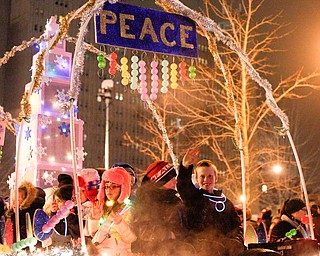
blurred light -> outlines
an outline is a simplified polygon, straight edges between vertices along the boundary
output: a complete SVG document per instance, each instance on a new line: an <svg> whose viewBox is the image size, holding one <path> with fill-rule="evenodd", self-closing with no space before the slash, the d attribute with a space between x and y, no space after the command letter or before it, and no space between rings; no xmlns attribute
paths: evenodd
<svg viewBox="0 0 320 256"><path fill-rule="evenodd" d="M39 51L40 49L40 45L38 44L34 44L33 46L35 50Z"/></svg>
<svg viewBox="0 0 320 256"><path fill-rule="evenodd" d="M72 160L72 156L71 153L68 153L66 157L68 160Z"/></svg>
<svg viewBox="0 0 320 256"><path fill-rule="evenodd" d="M55 162L55 157L49 157L48 160L50 162Z"/></svg>
<svg viewBox="0 0 320 256"><path fill-rule="evenodd" d="M267 192L268 188L269 187L265 184L263 184L261 188L262 190L262 192Z"/></svg>
<svg viewBox="0 0 320 256"><path fill-rule="evenodd" d="M240 201L243 202L245 200L245 196L241 195L240 197Z"/></svg>
<svg viewBox="0 0 320 256"><path fill-rule="evenodd" d="M274 166L273 167L273 172L277 174L281 173L282 172L282 168L280 164L279 166L278 164Z"/></svg>

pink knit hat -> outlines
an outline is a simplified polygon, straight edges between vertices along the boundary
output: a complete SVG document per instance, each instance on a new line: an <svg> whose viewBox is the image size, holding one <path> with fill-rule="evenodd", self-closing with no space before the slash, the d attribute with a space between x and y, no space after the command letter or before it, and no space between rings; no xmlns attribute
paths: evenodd
<svg viewBox="0 0 320 256"><path fill-rule="evenodd" d="M131 177L127 171L124 168L120 167L115 167L103 172L101 184L98 197L100 201L104 202L105 198L105 186L106 182L109 182L121 185L121 190L118 200L117 198L118 203L123 203L125 199L129 198L131 191Z"/></svg>

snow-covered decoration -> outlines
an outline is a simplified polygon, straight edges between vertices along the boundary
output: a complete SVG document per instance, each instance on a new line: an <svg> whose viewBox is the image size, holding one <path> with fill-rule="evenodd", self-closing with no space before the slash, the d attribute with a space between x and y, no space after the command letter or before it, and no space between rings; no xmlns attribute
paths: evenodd
<svg viewBox="0 0 320 256"><path fill-rule="evenodd" d="M40 157L38 158L42 159L43 155L47 155L46 151L47 149L47 147L43 147L41 143L40 142L39 146L36 147L36 154Z"/></svg>
<svg viewBox="0 0 320 256"><path fill-rule="evenodd" d="M84 151L84 147L80 148L76 148L76 152L77 158L79 160L85 161L84 160L88 153Z"/></svg>
<svg viewBox="0 0 320 256"><path fill-rule="evenodd" d="M45 185L49 185L53 186L54 181L58 180L54 177L55 172L51 172L45 171L43 174L42 179L44 180L45 184Z"/></svg>
<svg viewBox="0 0 320 256"><path fill-rule="evenodd" d="M68 63L67 59L65 59L64 60L63 55L58 56L57 54L56 56L56 60L55 58L54 62L57 63L58 67L61 69L66 69L68 67Z"/></svg>
<svg viewBox="0 0 320 256"><path fill-rule="evenodd" d="M8 176L8 178L7 183L9 187L10 191L11 190L14 188L15 182L15 175L16 177L15 172L14 172L12 173Z"/></svg>
<svg viewBox="0 0 320 256"><path fill-rule="evenodd" d="M42 128L45 128L52 123L52 120L46 115L39 115L39 122Z"/></svg>
<svg viewBox="0 0 320 256"><path fill-rule="evenodd" d="M25 132L25 139L28 140L31 138L31 131L32 131L28 125L27 131L26 129Z"/></svg>
<svg viewBox="0 0 320 256"><path fill-rule="evenodd" d="M49 86L49 83L52 82L52 78L51 80L50 77L45 75L43 75L41 79L41 83L47 86Z"/></svg>
<svg viewBox="0 0 320 256"><path fill-rule="evenodd" d="M57 89L57 92L56 97L60 105L61 104L68 102L68 95L66 94L64 89L60 90Z"/></svg>

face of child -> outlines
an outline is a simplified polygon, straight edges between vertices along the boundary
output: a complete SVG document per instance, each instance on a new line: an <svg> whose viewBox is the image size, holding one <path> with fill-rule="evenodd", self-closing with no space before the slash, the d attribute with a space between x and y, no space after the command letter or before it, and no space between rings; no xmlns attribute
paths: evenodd
<svg viewBox="0 0 320 256"><path fill-rule="evenodd" d="M213 192L213 189L215 185L215 169L211 166L201 166L197 168L196 173L196 180L201 188L211 193Z"/></svg>
<svg viewBox="0 0 320 256"><path fill-rule="evenodd" d="M177 180L175 176L174 178L172 178L169 182L165 183L162 187L166 189L171 189L176 190L176 188Z"/></svg>
<svg viewBox="0 0 320 256"><path fill-rule="evenodd" d="M26 195L24 191L18 191L18 198L19 206L21 204L24 199L25 199Z"/></svg>
<svg viewBox="0 0 320 256"><path fill-rule="evenodd" d="M87 201L87 197L85 193L85 188L80 187L80 197L81 203L83 203Z"/></svg>
<svg viewBox="0 0 320 256"><path fill-rule="evenodd" d="M66 201L58 197L55 197L55 201L57 205L59 210L60 210L65 203Z"/></svg>
<svg viewBox="0 0 320 256"><path fill-rule="evenodd" d="M121 189L121 185L113 183L111 183L107 182L105 185L105 193L109 201L110 200L116 201L120 195Z"/></svg>
<svg viewBox="0 0 320 256"><path fill-rule="evenodd" d="M301 221L302 218L307 214L307 210L305 206L304 208L303 208L296 212L292 214L293 217L298 220Z"/></svg>

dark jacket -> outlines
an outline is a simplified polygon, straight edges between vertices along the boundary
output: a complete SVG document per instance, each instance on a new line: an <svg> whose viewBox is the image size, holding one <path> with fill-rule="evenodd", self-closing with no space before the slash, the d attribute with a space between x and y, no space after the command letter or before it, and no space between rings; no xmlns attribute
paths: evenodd
<svg viewBox="0 0 320 256"><path fill-rule="evenodd" d="M140 186L136 193L136 200L133 206L133 229L138 239L132 244L132 251L143 253L147 255L163 255L162 249L159 249L163 246L171 246L173 242L178 241L182 234L181 229L179 211L181 207L181 201L177 194L177 191L169 189L163 189L155 186L148 182Z"/></svg>
<svg viewBox="0 0 320 256"><path fill-rule="evenodd" d="M79 221L77 213L77 209L75 206L71 211L71 212L66 219L61 219L59 223L55 226L55 230L61 235L69 235L74 239L79 238L80 236Z"/></svg>
<svg viewBox="0 0 320 256"><path fill-rule="evenodd" d="M230 255L234 256L233 252L225 252L226 248L222 248L227 243L234 244L235 250L237 246L243 251L243 233L241 227L241 222L239 217L232 202L224 196L221 190L214 190L213 194L209 193L205 190L196 188L192 182L191 176L192 176L193 167L192 165L187 169L180 164L177 187L184 204L183 217L183 225L188 231L191 240L194 242L195 246L201 246L199 241L203 242L203 248L207 247L207 251L211 248L207 246L212 246L212 250L221 251L220 255Z"/></svg>
<svg viewBox="0 0 320 256"><path fill-rule="evenodd" d="M285 239L286 237L286 233L292 230L297 228L285 220L282 220L279 222L272 228L270 236L270 242L275 242L280 239ZM290 237L294 239L299 238L303 238L303 235L297 230L296 236ZM305 226L299 222L296 219L295 221L303 227Z"/></svg>

